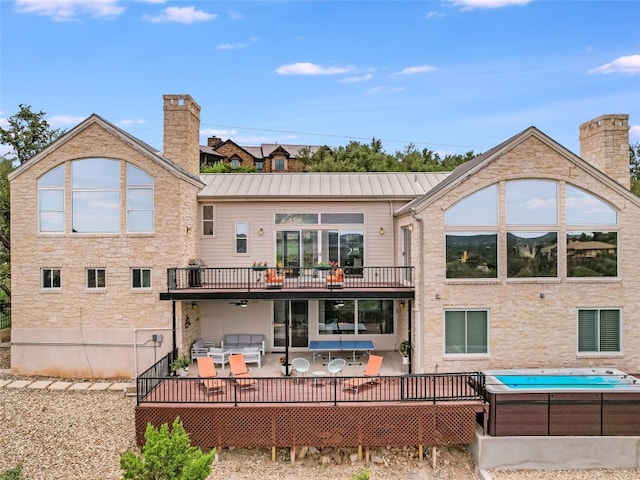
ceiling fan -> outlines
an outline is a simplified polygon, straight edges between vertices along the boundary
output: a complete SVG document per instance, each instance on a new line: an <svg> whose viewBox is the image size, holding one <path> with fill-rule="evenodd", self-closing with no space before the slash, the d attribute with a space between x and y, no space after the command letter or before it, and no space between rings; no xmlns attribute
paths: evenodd
<svg viewBox="0 0 640 480"><path fill-rule="evenodd" d="M238 300L240 301L233 302L229 302L229 304L231 304L242 307L246 307L248 303L248 301L246 300Z"/></svg>

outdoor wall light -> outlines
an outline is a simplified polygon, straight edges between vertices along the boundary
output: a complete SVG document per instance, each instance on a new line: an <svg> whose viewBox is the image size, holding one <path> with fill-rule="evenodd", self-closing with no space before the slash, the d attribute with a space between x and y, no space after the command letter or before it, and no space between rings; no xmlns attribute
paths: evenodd
<svg viewBox="0 0 640 480"><path fill-rule="evenodd" d="M406 301L402 300L400 302L400 308L405 308L405 302Z"/></svg>
<svg viewBox="0 0 640 480"><path fill-rule="evenodd" d="M187 226L186 229L186 233L189 234L190 234L192 230L191 226Z"/></svg>
<svg viewBox="0 0 640 480"><path fill-rule="evenodd" d="M192 309L196 309L197 307L197 302L193 301L192 300L191 305Z"/></svg>
<svg viewBox="0 0 640 480"><path fill-rule="evenodd" d="M539 295L541 299L544 299L545 297L545 293L540 293L540 295Z"/></svg>
<svg viewBox="0 0 640 480"><path fill-rule="evenodd" d="M261 227L258 232L258 233L261 237L264 233L264 231L262 227Z"/></svg>
<svg viewBox="0 0 640 480"><path fill-rule="evenodd" d="M384 235L385 231L383 227L380 227L379 232L380 235Z"/></svg>
<svg viewBox="0 0 640 480"><path fill-rule="evenodd" d="M411 233L413 230L413 223L412 223L408 225L408 229Z"/></svg>
<svg viewBox="0 0 640 480"><path fill-rule="evenodd" d="M435 299L438 300L440 300L441 297L439 293L436 293L435 295Z"/></svg>

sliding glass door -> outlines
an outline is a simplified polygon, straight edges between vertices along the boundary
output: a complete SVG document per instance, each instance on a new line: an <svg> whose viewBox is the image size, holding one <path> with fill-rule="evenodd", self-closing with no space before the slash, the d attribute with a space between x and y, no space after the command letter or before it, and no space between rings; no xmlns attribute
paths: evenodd
<svg viewBox="0 0 640 480"><path fill-rule="evenodd" d="M304 300L276 300L274 303L274 314L273 331L274 347L284 348L287 343L287 335L289 347L301 347L306 348L308 345L308 301Z"/></svg>

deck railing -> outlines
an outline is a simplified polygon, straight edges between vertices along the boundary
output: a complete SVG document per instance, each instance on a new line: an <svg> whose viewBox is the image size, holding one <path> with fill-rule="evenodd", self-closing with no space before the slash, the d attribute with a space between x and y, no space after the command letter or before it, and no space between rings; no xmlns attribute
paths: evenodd
<svg viewBox="0 0 640 480"><path fill-rule="evenodd" d="M326 277L335 275L335 269L303 268L289 268L275 269L281 281L275 282L267 282L266 268L240 267L209 267L191 266L186 268L171 268L167 270L167 291L190 289L239 289L250 291L274 288L301 289L321 288L325 289L354 288L413 288L413 267L344 267L344 279L343 283L328 282Z"/></svg>
<svg viewBox="0 0 640 480"><path fill-rule="evenodd" d="M208 392L202 379L195 377L181 377L169 376L170 354L137 378L137 405L144 403L215 404L304 404L332 404L362 402L438 402L468 400L482 400L484 396L485 374L474 372L367 377L319 377L252 377L251 382L239 383L232 377L215 377L223 382L215 390Z"/></svg>

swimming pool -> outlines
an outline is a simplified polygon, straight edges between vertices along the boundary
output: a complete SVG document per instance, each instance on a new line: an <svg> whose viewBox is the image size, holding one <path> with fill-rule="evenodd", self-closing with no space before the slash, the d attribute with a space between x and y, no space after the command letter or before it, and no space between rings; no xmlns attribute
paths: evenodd
<svg viewBox="0 0 640 480"><path fill-rule="evenodd" d="M488 433L495 436L552 435L640 435L640 379L619 370L610 368L579 368L575 369L536 369L490 370L484 371L486 384L486 399L489 404Z"/></svg>

